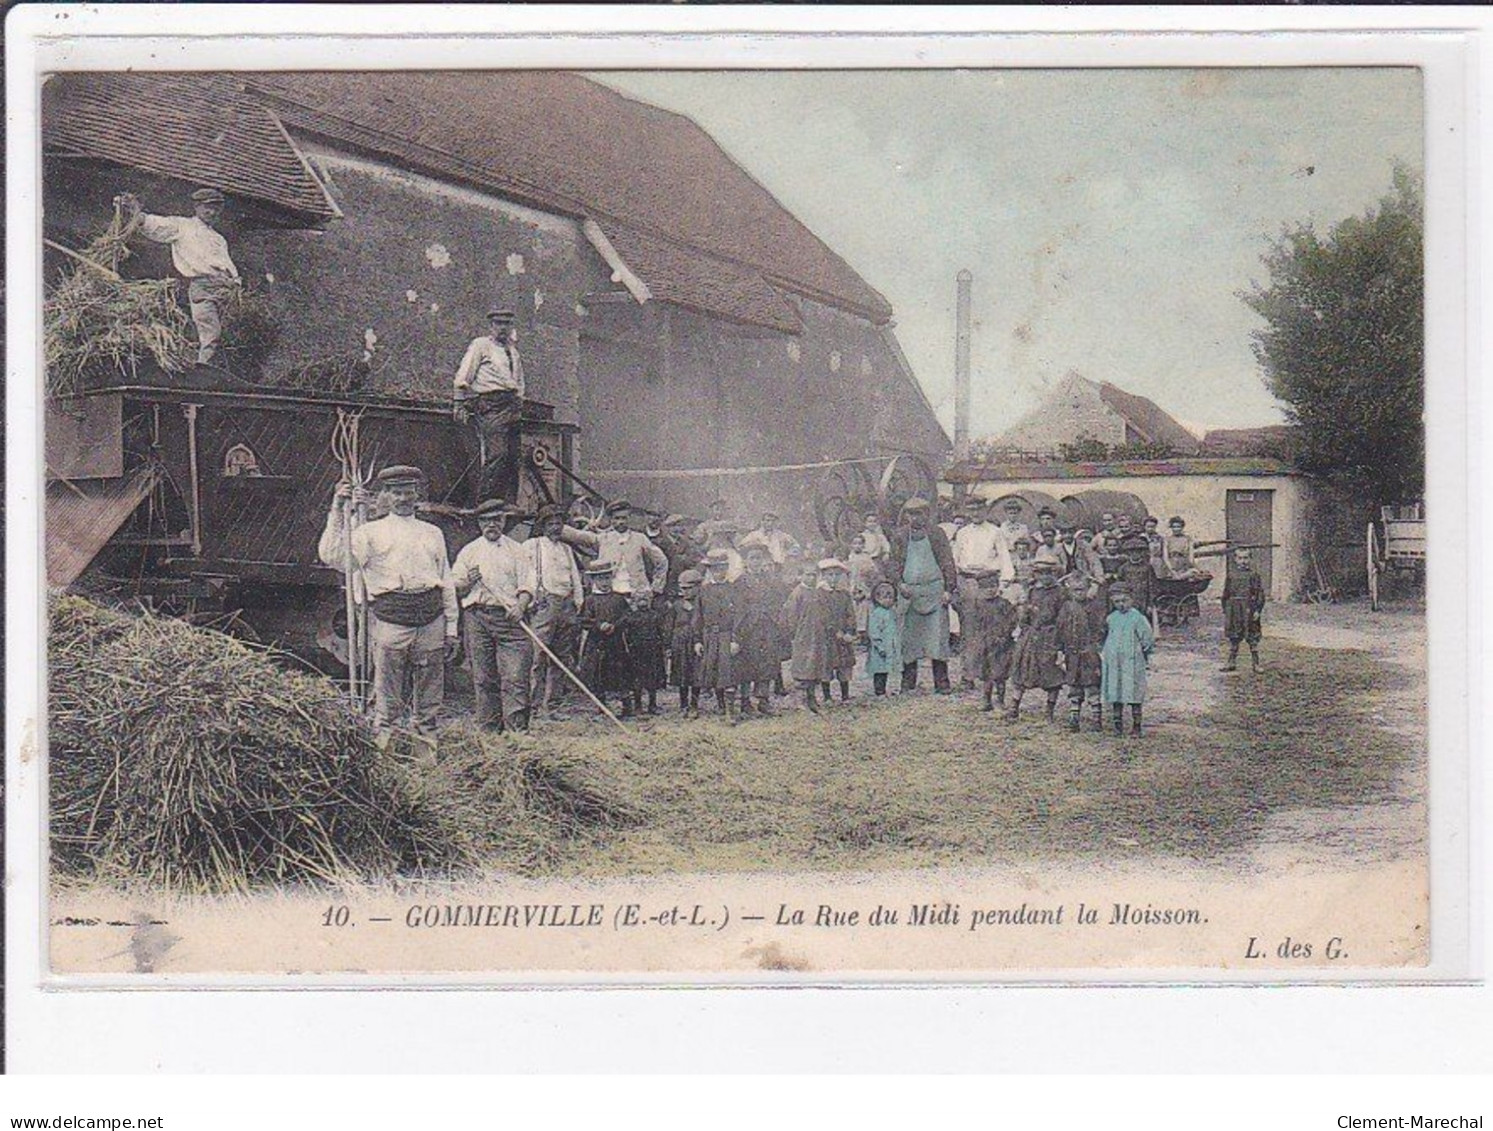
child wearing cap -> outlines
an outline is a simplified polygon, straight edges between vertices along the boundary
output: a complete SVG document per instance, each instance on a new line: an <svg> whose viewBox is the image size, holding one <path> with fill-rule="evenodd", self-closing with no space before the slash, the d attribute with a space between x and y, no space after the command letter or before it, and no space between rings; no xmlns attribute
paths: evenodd
<svg viewBox="0 0 1493 1131"><path fill-rule="evenodd" d="M1062 598L1054 568L1047 562L1035 563L1032 586L1019 613L1021 632L1012 655L1012 680L1014 695L1006 714L1007 721L1016 721L1025 690L1039 688L1046 693L1046 720L1052 722L1059 693L1064 681L1064 672L1058 661L1057 620Z"/></svg>
<svg viewBox="0 0 1493 1131"><path fill-rule="evenodd" d="M583 648L588 658L587 677L593 693L603 701L614 694L621 700L623 717L632 716L633 680L628 661L627 643L622 629L629 610L628 597L613 591L612 583L614 568L609 562L597 562L586 571L591 587L591 594L586 600L580 615L580 624L585 636Z"/></svg>
<svg viewBox="0 0 1493 1131"><path fill-rule="evenodd" d="M832 681L839 681L842 700L848 700L850 675L854 665L855 626L853 605L843 584L848 574L843 563L833 558L819 561L815 588L796 590L790 601L789 618L794 630L791 670L794 680L804 692L806 706L814 713L820 713L816 691L823 686L826 704L830 698Z"/></svg>
<svg viewBox="0 0 1493 1131"><path fill-rule="evenodd" d="M671 683L678 689L681 713L687 718L698 717L701 657L695 646L701 643L698 615L698 598L702 577L699 571L687 568L678 577L678 595L668 615L670 676Z"/></svg>
<svg viewBox="0 0 1493 1131"><path fill-rule="evenodd" d="M874 694L881 697L887 694L888 675L901 672L902 666L900 638L901 619L897 611L897 589L890 581L882 580L873 585L871 610L868 615L866 634L868 648L866 670L872 677Z"/></svg>
<svg viewBox="0 0 1493 1131"><path fill-rule="evenodd" d="M977 579L966 613L964 664L965 675L980 686L983 694L982 711L993 711L997 704L1004 709L1015 644L1014 635L1017 624L1017 609L1002 592L999 574L991 573Z"/></svg>
<svg viewBox="0 0 1493 1131"><path fill-rule="evenodd" d="M1141 712L1146 693L1147 671L1155 640L1150 621L1132 605L1130 592L1126 586L1116 583L1110 594L1114 607L1107 617L1107 630L1101 654L1101 701L1112 706L1115 735L1122 735L1124 707L1130 704L1132 717L1132 736L1141 736Z"/></svg>
<svg viewBox="0 0 1493 1131"><path fill-rule="evenodd" d="M1098 586L1083 573L1073 572L1063 580L1064 597L1057 619L1057 640L1069 701L1069 731L1079 732L1083 705L1086 700L1093 704L1096 729L1103 729L1102 707L1099 694L1101 679L1100 649L1106 633L1102 616L1096 617Z"/></svg>
<svg viewBox="0 0 1493 1131"><path fill-rule="evenodd" d="M709 551L705 559L706 573L698 595L695 613L698 639L694 646L700 660L699 687L714 691L720 713L734 726L738 720L735 697L738 680L736 676L736 657L740 649L736 637L737 614L735 585L726 579L731 561L721 549Z"/></svg>

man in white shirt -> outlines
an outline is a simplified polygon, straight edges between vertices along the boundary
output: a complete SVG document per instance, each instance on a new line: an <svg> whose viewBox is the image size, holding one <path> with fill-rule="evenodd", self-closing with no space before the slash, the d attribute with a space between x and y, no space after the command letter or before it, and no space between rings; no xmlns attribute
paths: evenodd
<svg viewBox="0 0 1493 1131"><path fill-rule="evenodd" d="M224 207L224 195L215 188L200 188L192 193L195 214L190 217L152 215L144 212L137 198L127 192L119 197L126 236L137 228L147 239L170 246L174 269L187 280L190 312L198 335L198 365L208 365L216 355L221 334L223 307L234 297L240 284L239 274L230 256L226 240L217 229Z"/></svg>
<svg viewBox="0 0 1493 1131"><path fill-rule="evenodd" d="M597 562L610 562L616 567L611 589L616 593L627 594L647 588L657 597L665 591L668 574L668 558L639 528L647 517L641 512L635 512L627 500L615 500L606 506L606 515L616 525L603 529L582 530L568 525L563 527L562 538L567 542L595 555Z"/></svg>
<svg viewBox="0 0 1493 1131"><path fill-rule="evenodd" d="M416 467L391 466L378 473L375 484L390 513L353 529L348 539L352 568L371 609L370 630L374 668L374 725L381 746L387 745L392 728L403 719L407 706L415 733L433 746L437 714L443 702L445 661L455 656L458 639L458 606L443 534L436 526L415 517L415 507L422 495L424 476ZM345 564L341 549L351 491L339 487L319 548L325 564L341 570Z"/></svg>
<svg viewBox="0 0 1493 1131"><path fill-rule="evenodd" d="M475 509L481 536L461 548L451 569L466 620L466 640L475 693L477 724L484 730L528 730L533 647L522 625L535 598L536 588L531 553L505 533L513 509L500 500L486 500Z"/></svg>
<svg viewBox="0 0 1493 1131"><path fill-rule="evenodd" d="M534 532L524 544L534 576L535 597L530 624L535 633L555 655L573 671L579 632L579 614L584 602L584 584L574 551L561 539L567 509L554 503L541 508L536 517ZM555 696L566 697L571 686L542 651L535 654L531 697L538 697L546 711Z"/></svg>
<svg viewBox="0 0 1493 1131"><path fill-rule="evenodd" d="M1015 576L1009 547L1002 528L993 521L994 504L986 500L972 499L967 509L970 521L959 529L952 543L952 553L958 577L960 604L973 625L978 618L972 615L979 605L979 579L995 576L1004 582Z"/></svg>
<svg viewBox="0 0 1493 1131"><path fill-rule="evenodd" d="M758 544L766 548L775 568L780 570L787 561L792 550L802 550L798 542L792 535L778 527L779 516L776 512L769 510L762 513L760 526L746 535L739 544L740 549L745 550L749 545Z"/></svg>
<svg viewBox="0 0 1493 1131"><path fill-rule="evenodd" d="M473 421L481 446L482 465L477 497L482 500L494 498L517 500L521 459L520 427L525 393L523 370L516 346L515 313L509 309L493 309L488 315L491 333L471 341L453 380L454 415L459 422Z"/></svg>

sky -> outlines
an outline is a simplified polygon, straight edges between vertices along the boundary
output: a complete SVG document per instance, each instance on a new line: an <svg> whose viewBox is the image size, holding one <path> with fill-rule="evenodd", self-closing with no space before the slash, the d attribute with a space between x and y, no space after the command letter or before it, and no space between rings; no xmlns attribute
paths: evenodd
<svg viewBox="0 0 1493 1131"><path fill-rule="evenodd" d="M1031 409L1070 370L1151 398L1190 428L1241 427L1280 422L1280 407L1263 385L1249 340L1259 323L1237 293L1266 278L1260 256L1287 225L1310 220L1321 230L1374 204L1388 192L1394 163L1422 170L1422 103L1419 71L1402 68L1235 69L732 72L611 72L592 76L631 96L688 115L892 303L898 337L940 419L952 433L955 276L962 267L973 272L972 437L997 434Z"/></svg>

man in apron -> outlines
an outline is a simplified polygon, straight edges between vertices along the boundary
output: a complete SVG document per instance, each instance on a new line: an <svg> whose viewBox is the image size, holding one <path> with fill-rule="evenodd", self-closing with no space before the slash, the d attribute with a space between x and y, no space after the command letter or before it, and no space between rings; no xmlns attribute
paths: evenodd
<svg viewBox="0 0 1493 1131"><path fill-rule="evenodd" d="M898 588L902 628L902 689L916 689L919 660L930 660L936 694L951 694L948 666L950 654L949 607L959 581L947 535L932 523L929 502L913 497L903 507L902 521L893 538L887 576Z"/></svg>

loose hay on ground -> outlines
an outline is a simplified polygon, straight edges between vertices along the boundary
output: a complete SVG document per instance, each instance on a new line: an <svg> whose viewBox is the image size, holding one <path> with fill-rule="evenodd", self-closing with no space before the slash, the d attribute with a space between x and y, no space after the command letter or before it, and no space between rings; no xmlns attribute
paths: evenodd
<svg viewBox="0 0 1493 1131"><path fill-rule="evenodd" d="M640 819L641 807L616 758L577 764L577 757L456 728L442 739L442 764L427 768L376 750L369 731L328 680L283 670L270 657L226 636L164 617L124 615L69 596L52 600L49 648L49 772L53 858L62 872L194 890L241 890L268 883L369 881L396 875L452 875L499 867L526 871L562 858L565 842Z"/></svg>

